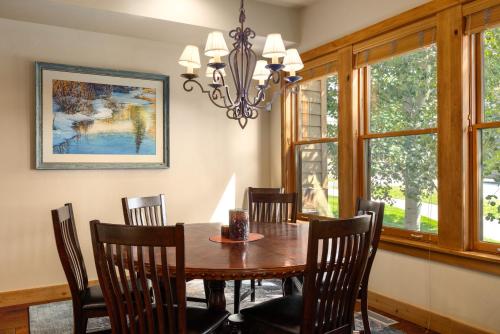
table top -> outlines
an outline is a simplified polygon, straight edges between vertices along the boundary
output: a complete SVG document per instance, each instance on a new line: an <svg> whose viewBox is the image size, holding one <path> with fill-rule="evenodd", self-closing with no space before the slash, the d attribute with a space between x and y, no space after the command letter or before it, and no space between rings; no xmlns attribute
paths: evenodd
<svg viewBox="0 0 500 334"><path fill-rule="evenodd" d="M260 278L281 278L298 275L304 273L307 255L308 224L258 223L250 223L250 231L264 235L263 239L251 242L232 244L217 243L209 240L210 236L220 234L220 223L200 223L198 224L185 224L185 268L187 278L200 278L218 280L226 280Z"/></svg>

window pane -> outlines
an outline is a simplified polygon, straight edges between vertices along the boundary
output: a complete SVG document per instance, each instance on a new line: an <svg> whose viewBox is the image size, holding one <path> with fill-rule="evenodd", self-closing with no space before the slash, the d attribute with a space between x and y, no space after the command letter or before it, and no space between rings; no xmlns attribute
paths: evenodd
<svg viewBox="0 0 500 334"><path fill-rule="evenodd" d="M369 81L370 87L369 114L370 132L376 133L436 127L437 113L437 104L436 47L433 45L404 55L398 56L371 66Z"/></svg>
<svg viewBox="0 0 500 334"><path fill-rule="evenodd" d="M436 134L431 134L371 139L368 143L368 193L372 199L386 201L384 220L384 226L431 233L437 233L438 227L437 174L436 151Z"/></svg>
<svg viewBox="0 0 500 334"><path fill-rule="evenodd" d="M481 231L480 236L482 241L500 243L500 128L495 128L491 129L484 129L480 131L481 139L481 187L480 191L481 211Z"/></svg>
<svg viewBox="0 0 500 334"><path fill-rule="evenodd" d="M483 33L484 39L484 120L489 122L492 121L500 121L500 27L488 30Z"/></svg>
<svg viewBox="0 0 500 334"><path fill-rule="evenodd" d="M313 144L302 145L298 147L297 158L297 168L299 193L302 213L313 214L332 217L338 217L338 162L337 158L338 146L336 142L331 143Z"/></svg>
<svg viewBox="0 0 500 334"><path fill-rule="evenodd" d="M299 113L298 117L299 123L299 135L301 139L333 138L337 136L338 126L338 82L337 75L309 81L300 85L299 104Z"/></svg>

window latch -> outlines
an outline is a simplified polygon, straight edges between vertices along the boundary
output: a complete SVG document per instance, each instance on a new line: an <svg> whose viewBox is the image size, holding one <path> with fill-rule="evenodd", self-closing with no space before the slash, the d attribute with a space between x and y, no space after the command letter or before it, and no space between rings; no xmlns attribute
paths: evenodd
<svg viewBox="0 0 500 334"><path fill-rule="evenodd" d="M413 239L422 240L424 236L421 234L412 234L414 233L410 234L410 237Z"/></svg>

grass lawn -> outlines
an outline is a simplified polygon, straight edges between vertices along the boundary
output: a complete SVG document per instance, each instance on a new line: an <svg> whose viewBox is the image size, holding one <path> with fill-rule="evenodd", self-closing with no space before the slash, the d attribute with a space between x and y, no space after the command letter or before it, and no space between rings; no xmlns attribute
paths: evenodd
<svg viewBox="0 0 500 334"><path fill-rule="evenodd" d="M384 226L404 229L404 219L405 213L404 209L397 208L392 206L386 205L384 215ZM421 222L420 231L428 233L437 233L438 229L438 222L435 220L425 216L421 216ZM334 217L338 217L339 210L338 203L338 197L333 196L328 199L330 207Z"/></svg>
<svg viewBox="0 0 500 334"><path fill-rule="evenodd" d="M394 199L399 199L404 200L405 198L404 192L402 191L400 187L393 187L389 192L389 196ZM430 204L434 204L437 205L438 203L437 192L435 192L429 196L424 197L422 198L423 202Z"/></svg>

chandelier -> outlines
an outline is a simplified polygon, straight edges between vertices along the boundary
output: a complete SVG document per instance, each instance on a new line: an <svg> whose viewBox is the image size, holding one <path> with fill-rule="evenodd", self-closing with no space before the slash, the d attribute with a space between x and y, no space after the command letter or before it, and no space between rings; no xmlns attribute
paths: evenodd
<svg viewBox="0 0 500 334"><path fill-rule="evenodd" d="M256 35L252 29L244 26L246 18L244 6L244 0L241 0L239 15L239 26L229 32L229 37L234 40L232 44L233 49L229 51L222 32L218 31L211 32L208 36L204 54L209 58L205 75L210 78L209 88L204 88L198 79L198 75L195 70L200 69L201 65L198 47L193 45L187 45L179 59L179 64L186 67L186 72L181 75L185 80L183 87L185 91L190 92L197 86L206 94L214 105L225 110L227 117L238 121L243 130L247 124L248 120L257 118L260 110L266 108L266 97L265 93L272 83L279 84L282 76L282 72L289 74L283 77L287 83L295 83L302 78L295 73L304 67L297 49L290 49L286 50L280 34L269 34L266 39L262 55L263 58L271 59L269 64L267 60L258 60L256 54L252 49L253 45L251 41ZM233 84L233 93L225 80L225 69L227 64L223 59L226 55ZM252 87L252 80L257 81L256 85ZM279 58L284 58L281 64Z"/></svg>

